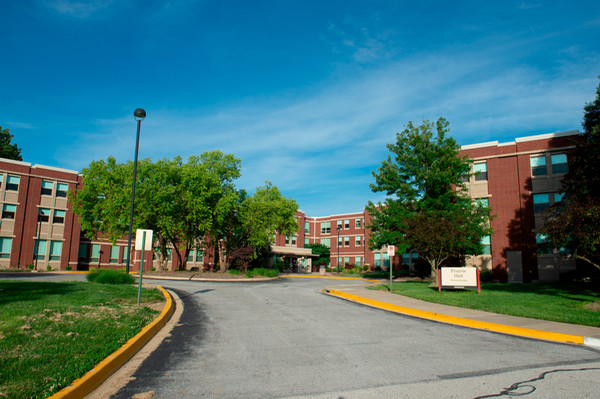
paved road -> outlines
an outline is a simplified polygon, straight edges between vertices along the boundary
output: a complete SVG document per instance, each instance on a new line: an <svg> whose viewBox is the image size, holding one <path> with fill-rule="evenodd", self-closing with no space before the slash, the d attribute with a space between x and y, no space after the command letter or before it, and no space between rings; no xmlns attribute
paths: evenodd
<svg viewBox="0 0 600 399"><path fill-rule="evenodd" d="M269 283L216 283L164 281L158 283L179 293L184 312L169 337L144 361L131 380L111 398L299 398L460 398L525 396L529 398L596 398L600 389L600 352L588 348L530 340L421 320L358 305L321 294L318 290L324 286L339 284L336 280L285 279ZM59 276L50 278L56 281L69 277Z"/></svg>
<svg viewBox="0 0 600 399"><path fill-rule="evenodd" d="M581 397L596 397L600 387L600 352L587 348L536 341L441 324L388 313L325 296L317 291L327 284L337 284L334 280L285 279L275 283L230 283L160 282L163 286L174 289L181 297L185 308L179 324L168 339L147 359L136 373L133 380L113 397L119 399L146 393L143 397L164 398L252 398L319 397L326 398L471 397L499 394L506 388L549 372L541 380L517 385L513 395L531 392L530 397L548 398Z"/></svg>

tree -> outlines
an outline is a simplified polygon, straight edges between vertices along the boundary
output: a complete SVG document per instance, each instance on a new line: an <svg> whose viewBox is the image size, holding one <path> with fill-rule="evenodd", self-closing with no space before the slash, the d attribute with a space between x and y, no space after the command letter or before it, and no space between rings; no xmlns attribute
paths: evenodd
<svg viewBox="0 0 600 399"><path fill-rule="evenodd" d="M467 156L459 156L460 147L453 138L446 135L449 131L447 120L440 118L435 124L426 121L418 127L409 122L403 132L396 135L396 143L386 145L391 153L376 171L372 172L376 183L370 185L372 192L384 192L389 196L382 204L369 202L367 209L372 218L367 227L372 230L369 245L371 249L379 249L387 245L396 245L398 254L415 249L431 266L432 277L437 278L437 272L441 263L449 258L466 254L477 255L483 252L482 238L490 234L490 208L481 205L467 196L465 182L471 174L471 162Z"/></svg>
<svg viewBox="0 0 600 399"><path fill-rule="evenodd" d="M306 248L310 248L312 251L312 253L319 256L314 262L315 264L319 264L323 262L330 265L330 248L323 244L319 243L314 243L305 245Z"/></svg>
<svg viewBox="0 0 600 399"><path fill-rule="evenodd" d="M241 232L244 236L247 246L252 247L254 251L251 259L255 259L269 250L276 234L291 236L297 232L299 227L295 215L298 209L297 203L292 199L285 198L280 192L277 187L266 181L264 187L258 187L255 193L244 200L240 211L240 224Z"/></svg>
<svg viewBox="0 0 600 399"><path fill-rule="evenodd" d="M14 136L9 133L9 129L3 129L0 125L0 157L20 161L22 161L21 150L16 144L11 144L11 141Z"/></svg>
<svg viewBox="0 0 600 399"><path fill-rule="evenodd" d="M546 212L544 227L538 232L547 236L548 244L556 248L566 249L577 259L582 260L595 267L600 269L600 232L598 228L600 224L600 84L596 90L596 99L584 106L583 134L577 138L575 148L569 155L569 170L562 181L563 200L556 204Z"/></svg>

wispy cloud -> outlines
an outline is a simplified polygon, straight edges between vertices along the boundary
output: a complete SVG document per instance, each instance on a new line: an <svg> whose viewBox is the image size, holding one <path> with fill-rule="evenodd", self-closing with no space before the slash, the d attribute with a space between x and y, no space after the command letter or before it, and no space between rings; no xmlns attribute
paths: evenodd
<svg viewBox="0 0 600 399"><path fill-rule="evenodd" d="M186 156L217 148L243 159L241 186L250 190L269 179L285 192L310 193L302 206L313 214L326 214L330 204L337 202L337 209L353 211L375 197L367 187L372 180L370 171L378 167L387 154L385 144L395 140L395 133L401 131L409 120L419 123L425 119L434 120L443 115L451 122L451 134L462 144L495 140L510 140L520 136L579 128L583 104L593 96L594 78L567 67L550 75L531 67L496 68L497 60L493 52L480 52L421 54L418 58L392 63L354 79L335 83L312 95L289 100L282 99L244 102L211 110L202 109L180 110L176 114L167 110L148 110L148 117L142 124L140 157L158 158L179 155ZM72 169L80 169L92 160L114 155L121 161L133 158L135 124L132 115L111 120L97 120L95 129L82 133L79 141L69 145L68 152L81 155L65 160L60 160ZM64 148L57 151L57 157L68 150Z"/></svg>
<svg viewBox="0 0 600 399"><path fill-rule="evenodd" d="M108 7L116 1L114 0L87 0L83 1L75 0L37 0L38 3L43 6L53 10L58 13L76 18L87 18L99 10L104 9Z"/></svg>

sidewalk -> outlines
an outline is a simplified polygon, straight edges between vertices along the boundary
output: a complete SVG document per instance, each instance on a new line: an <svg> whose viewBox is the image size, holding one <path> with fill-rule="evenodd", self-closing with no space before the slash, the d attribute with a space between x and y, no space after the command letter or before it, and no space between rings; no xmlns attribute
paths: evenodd
<svg viewBox="0 0 600 399"><path fill-rule="evenodd" d="M576 325L497 314L481 311L461 308L427 302L383 291L366 289L367 285L341 285L325 288L324 292L330 295L366 305L411 316L473 328L537 339L588 346L600 350L600 328Z"/></svg>

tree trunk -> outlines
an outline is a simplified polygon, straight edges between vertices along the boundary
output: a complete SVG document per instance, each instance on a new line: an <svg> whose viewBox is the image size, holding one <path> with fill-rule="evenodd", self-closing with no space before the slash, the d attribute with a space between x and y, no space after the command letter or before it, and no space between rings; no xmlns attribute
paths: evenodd
<svg viewBox="0 0 600 399"><path fill-rule="evenodd" d="M221 272L225 272L227 271L229 266L228 264L228 260L225 254L225 244L223 240L219 240L218 243L218 251L220 263L220 270Z"/></svg>

